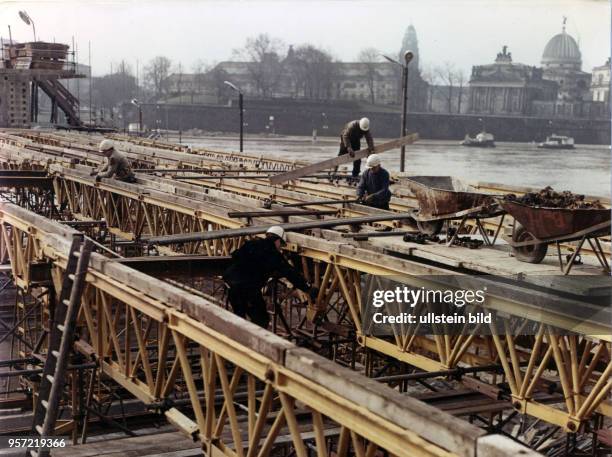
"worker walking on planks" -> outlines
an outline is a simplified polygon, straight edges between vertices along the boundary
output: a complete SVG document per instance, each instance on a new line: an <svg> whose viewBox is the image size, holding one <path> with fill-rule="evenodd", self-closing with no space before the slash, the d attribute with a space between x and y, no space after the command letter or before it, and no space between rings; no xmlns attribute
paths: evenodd
<svg viewBox="0 0 612 457"><path fill-rule="evenodd" d="M365 205L387 210L389 209L389 203L391 196L391 192L389 189L390 180L388 171L382 168L380 158L378 154L373 154L368 157L366 164L368 168L361 176L360 182L357 187L357 196L361 203Z"/></svg>
<svg viewBox="0 0 612 457"><path fill-rule="evenodd" d="M264 328L268 328L269 318L266 304L262 295L262 289L273 275L286 278L297 288L309 294L313 300L318 294L318 289L309 285L298 271L288 263L281 251L281 246L287 241L284 229L278 225L268 228L265 238L247 241L242 247L232 252L232 263L224 273L223 278L228 288L228 297L235 314L241 317L249 316L252 322Z"/></svg>
<svg viewBox="0 0 612 457"><path fill-rule="evenodd" d="M136 179L131 169L131 167L126 155L115 149L113 141L108 139L105 139L100 142L99 149L106 158L106 164L99 170L95 170L91 172L91 176L96 176L96 181L98 181L102 178L110 178L114 177L118 180L130 183L135 183Z"/></svg>
<svg viewBox="0 0 612 457"><path fill-rule="evenodd" d="M352 121L345 125L340 136L340 148L338 156L348 154L353 157L355 152L361 149L361 138L365 136L369 152L373 154L374 148L374 141L369 129L370 125L369 119L364 117L359 120ZM361 165L361 161L360 159L353 162L352 176L355 177L359 176Z"/></svg>

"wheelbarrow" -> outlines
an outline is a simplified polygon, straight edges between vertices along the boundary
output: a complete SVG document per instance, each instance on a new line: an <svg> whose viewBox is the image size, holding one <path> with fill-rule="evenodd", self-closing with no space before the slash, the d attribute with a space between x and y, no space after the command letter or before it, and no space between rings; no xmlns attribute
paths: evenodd
<svg viewBox="0 0 612 457"><path fill-rule="evenodd" d="M513 253L518 260L536 264L541 262L547 254L549 244L556 243L559 264L563 274L568 275L585 242L589 243L604 271L610 272L610 267L598 237L610 235L611 219L610 209L597 209L587 208L577 209L536 207L513 201L508 201L497 197L498 204L515 219L511 238L505 237L512 248ZM564 265L560 248L561 242L579 241L572 254Z"/></svg>
<svg viewBox="0 0 612 457"><path fill-rule="evenodd" d="M431 235L437 234L442 230L444 223L453 220L461 220L460 225L451 239L446 241L450 246L464 225L467 219L476 219L476 225L486 244L490 245L494 243L502 225L504 212L494 200L494 195L478 192L477 189L458 179L448 176L413 176L405 179L407 187L416 195L420 210L414 215L419 231ZM489 238L479 219L494 217L503 215L492 242Z"/></svg>

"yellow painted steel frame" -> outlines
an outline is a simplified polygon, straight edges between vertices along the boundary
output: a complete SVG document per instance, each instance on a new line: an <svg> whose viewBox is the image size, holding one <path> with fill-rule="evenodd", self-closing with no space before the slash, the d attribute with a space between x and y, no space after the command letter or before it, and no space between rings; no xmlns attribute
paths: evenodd
<svg viewBox="0 0 612 457"><path fill-rule="evenodd" d="M335 453L341 455L373 456L381 449L397 456L424 456L476 455L482 430L365 378L277 337L199 297L184 292L94 253L88 272L79 318L81 340L76 346L93 348L101 371L145 403L152 404L166 398L179 387L188 393L193 417L174 409L168 412L175 424L185 424L185 431L201 441L207 455L247 456L268 456L285 425L289 431L286 439L302 457L307 455L305 440L314 439L318 455L326 457L330 442L325 436L337 436ZM15 277L23 279L28 263L50 259L57 270L64 268L72 230L10 204L2 204L0 208L3 244L10 254ZM235 397L238 387L247 389L246 401ZM220 409L215 407L215 398L219 388L224 401Z"/></svg>
<svg viewBox="0 0 612 457"><path fill-rule="evenodd" d="M512 315L516 320L530 320L545 323L548 329L542 346L549 354L518 345L510 335L471 337L399 335L394 341L361 335L360 273L404 277L408 283L421 281L421 275L445 273L446 271L356 248L352 246L291 233L289 247L302 257L305 275L321 288L316 307L324 308L332 296L341 295L363 346L391 356L427 371L435 371L453 367L462 362L470 365L487 364L500 359L513 396L515 407L523 412L574 431L596 411L608 415L610 410L606 397L612 386L607 379L611 365L610 356L611 336L606 322L581 322L554 310L544 311L527 303L492 296L487 304L489 308ZM226 209L203 205L190 199L151 189L144 192L136 186L113 182L95 183L87 177L65 173L55 181L58 200L67 201L73 214L86 219L106 219L109 226L126 235L158 235L238 227L240 223L226 216ZM546 363L557 373L565 398L575 398L574 403L565 402L554 406L540 404L533 400L532 393L545 374ZM187 253L201 252L210 255L226 255L242 243L242 238L188 244L180 248ZM552 337L556 328L572 330L582 335L573 343L577 352L581 350L581 358L571 356L569 336ZM531 371L526 371L522 365L527 361L533 364Z"/></svg>

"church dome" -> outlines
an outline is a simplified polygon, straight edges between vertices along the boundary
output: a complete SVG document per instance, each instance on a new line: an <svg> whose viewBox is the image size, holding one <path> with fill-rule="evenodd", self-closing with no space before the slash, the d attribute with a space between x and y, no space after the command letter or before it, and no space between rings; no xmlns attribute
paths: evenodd
<svg viewBox="0 0 612 457"><path fill-rule="evenodd" d="M564 31L556 35L550 39L545 48L542 57L542 65L553 64L581 64L581 54L578 45L572 36L571 36Z"/></svg>

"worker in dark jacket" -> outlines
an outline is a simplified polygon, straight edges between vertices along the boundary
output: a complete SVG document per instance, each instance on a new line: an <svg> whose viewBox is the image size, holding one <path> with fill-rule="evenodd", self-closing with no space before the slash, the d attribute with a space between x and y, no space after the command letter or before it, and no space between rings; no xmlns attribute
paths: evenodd
<svg viewBox="0 0 612 457"><path fill-rule="evenodd" d="M376 154L373 154L368 157L367 162L368 169L362 174L357 189L357 197L360 201L363 204L381 209L389 210L389 203L391 196L391 192L389 188L390 181L388 172L381 167L380 157Z"/></svg>
<svg viewBox="0 0 612 457"><path fill-rule="evenodd" d="M118 180L130 183L135 183L136 180L126 155L115 149L113 141L108 139L100 141L99 150L106 158L106 164L99 170L92 171L91 176L96 176L96 181L98 181L102 178L110 178L114 177Z"/></svg>
<svg viewBox="0 0 612 457"><path fill-rule="evenodd" d="M343 155L348 153L351 157L354 156L354 152L360 150L361 146L361 138L365 136L370 154L374 152L374 143L373 138L369 130L369 119L365 117L361 119L352 121L345 125L345 126L341 133L341 138L340 149L338 155ZM361 165L361 160L354 160L353 165L352 176L355 177L359 176Z"/></svg>
<svg viewBox="0 0 612 457"><path fill-rule="evenodd" d="M274 226L269 228L264 239L257 239L246 242L243 246L232 253L232 263L224 273L223 277L228 287L228 297L233 309L234 313L241 317L249 316L252 322L266 329L269 322L269 317L266 304L262 295L262 289L270 278L274 275L286 278L297 288L310 294L313 300L318 293L317 288L310 286L299 272L287 262L282 253L281 246L286 242L286 236L283 228L279 226Z"/></svg>

